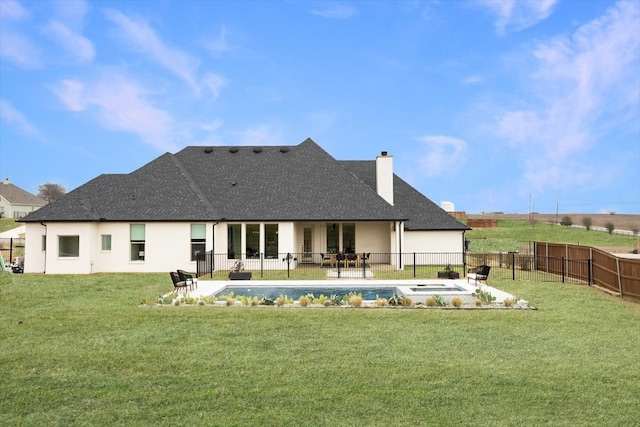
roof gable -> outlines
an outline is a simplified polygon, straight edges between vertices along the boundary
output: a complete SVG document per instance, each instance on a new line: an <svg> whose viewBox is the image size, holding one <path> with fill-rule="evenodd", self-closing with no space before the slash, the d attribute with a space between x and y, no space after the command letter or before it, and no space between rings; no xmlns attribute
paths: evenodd
<svg viewBox="0 0 640 427"><path fill-rule="evenodd" d="M214 147L190 146L175 154L166 153L129 174L111 174L101 175L24 218L24 222L47 221L202 221L388 221L407 220L406 230L459 230L468 229L399 177L394 175L394 207L376 193L376 161L337 161L310 138L295 146L218 146Z"/></svg>
<svg viewBox="0 0 640 427"><path fill-rule="evenodd" d="M46 205L47 201L28 192L11 183L8 179L0 183L0 196L6 200L10 205L17 205L36 206L41 207Z"/></svg>
<svg viewBox="0 0 640 427"><path fill-rule="evenodd" d="M457 220L397 175L394 173L394 203L396 208L402 212L409 219L405 224L405 229L409 231L414 230L469 230L470 228ZM375 161L342 161L343 164L368 185L375 189L376 186L376 165Z"/></svg>

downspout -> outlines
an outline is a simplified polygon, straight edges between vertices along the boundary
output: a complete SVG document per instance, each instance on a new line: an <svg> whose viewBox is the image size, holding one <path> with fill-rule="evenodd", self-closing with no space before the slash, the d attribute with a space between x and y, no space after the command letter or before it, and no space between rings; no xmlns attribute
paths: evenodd
<svg viewBox="0 0 640 427"><path fill-rule="evenodd" d="M44 250L45 254L44 259L44 269L43 274L46 274L47 255L48 239L48 230L47 225L43 222L41 220L40 224L44 227L45 227L45 241Z"/></svg>

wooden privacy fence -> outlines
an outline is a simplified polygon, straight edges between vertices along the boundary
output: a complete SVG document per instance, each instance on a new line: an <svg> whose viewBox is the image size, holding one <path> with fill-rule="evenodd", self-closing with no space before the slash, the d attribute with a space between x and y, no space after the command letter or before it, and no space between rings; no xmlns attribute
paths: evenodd
<svg viewBox="0 0 640 427"><path fill-rule="evenodd" d="M536 269L556 274L566 273L575 278L600 287L617 294L624 298L630 298L640 301L640 259L631 259L618 257L593 247L566 244L535 242ZM578 268L572 268L570 272L565 272L566 263L570 261L582 260L589 261ZM550 263L544 263L549 259L558 259L562 262Z"/></svg>

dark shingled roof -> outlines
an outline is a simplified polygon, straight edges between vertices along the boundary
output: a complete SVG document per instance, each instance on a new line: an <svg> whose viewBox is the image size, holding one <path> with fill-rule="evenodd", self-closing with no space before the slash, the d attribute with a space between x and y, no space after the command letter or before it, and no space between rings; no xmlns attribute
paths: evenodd
<svg viewBox="0 0 640 427"><path fill-rule="evenodd" d="M455 220L399 178L395 176L396 206L390 205L375 192L375 162L341 162L336 160L309 138L297 146L245 146L187 147L175 154L166 153L130 174L122 175L101 175L21 220L25 222L54 221L361 221L379 221L410 220L428 229L467 229L464 225ZM429 206L429 213L418 213L414 206ZM447 217L460 226L455 227L442 217ZM361 163L368 167L356 167ZM409 201L400 200L409 196Z"/></svg>
<svg viewBox="0 0 640 427"><path fill-rule="evenodd" d="M405 215L409 219L405 224L405 230L470 230L470 228L457 220L394 173L394 206ZM376 161L342 161L343 164L369 186L376 188Z"/></svg>

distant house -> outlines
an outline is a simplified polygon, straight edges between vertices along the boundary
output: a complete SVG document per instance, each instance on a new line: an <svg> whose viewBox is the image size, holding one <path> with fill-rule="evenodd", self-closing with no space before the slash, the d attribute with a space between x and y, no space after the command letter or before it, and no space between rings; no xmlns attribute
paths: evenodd
<svg viewBox="0 0 640 427"><path fill-rule="evenodd" d="M7 177L0 185L0 217L5 218L10 218L19 219L33 212L46 205L47 201L28 192L16 186Z"/></svg>
<svg viewBox="0 0 640 427"><path fill-rule="evenodd" d="M257 268L261 261L266 268L286 268L280 260L283 254L291 253L310 262L320 262L320 254L342 251L388 254L388 263L402 269L402 256L392 256L414 252L444 252L452 254L451 263L461 263L464 250L464 232L469 229L393 173L393 157L385 152L370 161L338 161L309 138L297 146L189 146L175 154L166 153L131 173L101 175L21 220L26 223L26 245L25 272L68 273L113 272L157 272L177 269L194 270L197 255L205 251L224 255L230 267L235 260L243 260L246 269Z"/></svg>

